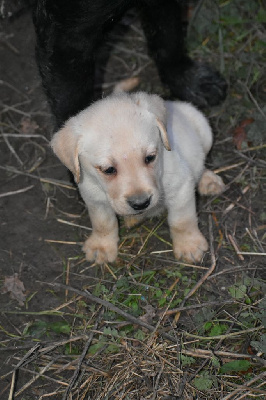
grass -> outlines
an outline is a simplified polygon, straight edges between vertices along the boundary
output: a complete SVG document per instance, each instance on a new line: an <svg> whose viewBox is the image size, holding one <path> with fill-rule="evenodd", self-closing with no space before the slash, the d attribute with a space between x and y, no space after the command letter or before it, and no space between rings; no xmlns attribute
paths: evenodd
<svg viewBox="0 0 266 400"><path fill-rule="evenodd" d="M6 128L1 140L6 143L14 165L2 167L11 175L26 174L34 183L37 179L43 186L43 194L47 200L46 219L51 215L50 202L56 201L52 217L58 226L69 227L69 235L64 237L46 238L52 251L56 251L62 267L62 273L52 281L41 282L43 294L53 298L53 305L46 309L31 309L36 292L29 293L22 307L13 299L13 309L2 309L0 353L9 352L12 366L7 374L0 376L1 395L9 398L30 399L143 399L263 399L266 394L266 336L265 215L263 195L265 184L265 96L265 32L266 12L261 1L200 1L192 17L193 25L190 29L190 51L193 57L207 60L219 67L229 83L229 91L226 101L221 106L206 110L215 132L215 143L207 165L222 174L228 189L218 198L199 199L199 219L202 230L210 243L210 251L199 266L178 262L174 259L165 217L147 222L128 231L121 220L119 257L117 263L97 267L86 262L79 246L87 235L85 209L74 214L63 208L66 200L76 202L76 193L71 183L54 179L52 169L49 178L43 176L40 162L47 157L48 146L45 140L31 133L35 158L24 170L21 147L16 147L14 140L25 140L11 137L13 127L7 117L0 123ZM115 49L106 70L106 88L124 76L138 73L141 79L141 89L164 94L152 62L147 58L144 38L137 20ZM19 104L8 111L9 117L15 114L14 108L20 109ZM13 191L5 196L15 196ZM21 321L16 327L14 321ZM32 190L28 186L22 190Z"/></svg>

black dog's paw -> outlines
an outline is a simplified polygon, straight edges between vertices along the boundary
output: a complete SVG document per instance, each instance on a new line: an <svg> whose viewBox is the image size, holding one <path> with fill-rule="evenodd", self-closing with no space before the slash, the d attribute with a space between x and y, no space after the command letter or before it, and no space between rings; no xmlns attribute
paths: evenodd
<svg viewBox="0 0 266 400"><path fill-rule="evenodd" d="M181 100L190 102L199 107L212 106L219 104L225 99L227 90L227 83L220 73L206 64L194 63L182 72L184 73L179 74L176 80L169 83L170 89L173 95Z"/></svg>

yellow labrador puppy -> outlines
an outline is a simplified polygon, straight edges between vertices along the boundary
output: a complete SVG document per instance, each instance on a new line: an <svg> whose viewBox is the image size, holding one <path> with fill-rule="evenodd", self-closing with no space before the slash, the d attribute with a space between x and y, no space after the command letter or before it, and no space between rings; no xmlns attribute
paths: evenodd
<svg viewBox="0 0 266 400"><path fill-rule="evenodd" d="M112 262L116 259L118 250L118 228L117 215L125 217L127 224L132 225L147 217L154 216L166 208L168 212L168 219L173 245L173 250L176 257L191 262L200 261L204 252L208 249L208 244L198 228L195 200L195 186L204 195L220 193L224 187L222 180L212 172L204 168L205 157L212 145L212 132L207 120L195 107L187 103L164 101L156 95L150 95L142 92L132 94L122 93L112 95L99 101L67 121L64 127L55 134L51 143L54 152L66 167L73 173L81 194L88 208L93 230L83 247L87 259L97 263Z"/></svg>

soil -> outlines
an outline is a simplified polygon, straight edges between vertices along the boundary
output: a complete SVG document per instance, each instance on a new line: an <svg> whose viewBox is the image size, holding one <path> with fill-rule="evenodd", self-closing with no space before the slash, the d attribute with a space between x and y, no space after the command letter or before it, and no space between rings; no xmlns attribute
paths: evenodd
<svg viewBox="0 0 266 400"><path fill-rule="evenodd" d="M68 172L53 154L49 146L52 130L50 110L43 92L34 57L35 38L30 11L26 9L12 18L3 18L0 30L0 113L1 117L0 162L0 281L3 288L5 278L17 274L25 289L26 301L20 303L3 290L0 296L1 310L6 311L0 315L2 334L14 335L14 343L31 322L38 318L38 311L54 309L65 302L65 292L52 289L48 284L58 281L68 283L79 288L90 285L97 270L83 260L81 245L89 231L81 227L90 227L86 209L76 189ZM216 130L216 141L214 149L208 160L208 165L214 169L243 162L224 173L225 182L230 183L230 187L216 210L219 218L218 225L213 227L216 236L221 228L228 244L220 251L217 263L217 273L232 267L232 274L227 274L209 289L213 297L216 291L222 293L225 287L236 281L239 269L244 270L252 277L266 279L264 256L237 256L228 239L229 232L235 239L239 247L244 243L255 244L256 249L251 252L264 253L263 247L265 222L263 191L263 173L260 171L261 181L257 178L256 171L262 170L261 156L256 159L253 153L237 153L232 142L232 135L228 133L234 124L227 122L231 110L229 102L213 110L207 110ZM159 80L153 63L147 55L145 42L139 32L140 28L136 21L135 30L128 39L134 60L126 65L119 45L112 54L112 58L105 70L105 87L107 92L111 89L113 83L138 71L142 81L141 88L161 94L166 93ZM8 374L19 359L14 352L0 351L1 375ZM208 238L208 216L210 212L210 204L207 198L199 201L201 226ZM0 393L7 395L6 389L10 383L11 376L7 375L0 383ZM130 13L123 21L121 29L127 31L128 25L137 17ZM259 114L255 106L247 113L250 119ZM233 208L228 217L221 213L231 204ZM234 119L235 124L242 120L243 110L239 110L238 120ZM153 242L149 250L156 250L157 243ZM136 39L135 49L131 39L134 33ZM83 270L78 269L79 262L83 262ZM165 237L170 240L166 227ZM114 37L120 34L119 30L114 33ZM246 187L246 195L241 191ZM68 277L69 265L72 269Z"/></svg>

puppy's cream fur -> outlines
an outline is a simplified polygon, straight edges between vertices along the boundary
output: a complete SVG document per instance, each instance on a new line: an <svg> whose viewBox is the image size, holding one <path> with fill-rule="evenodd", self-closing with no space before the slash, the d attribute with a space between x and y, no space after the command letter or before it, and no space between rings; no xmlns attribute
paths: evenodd
<svg viewBox="0 0 266 400"><path fill-rule="evenodd" d="M81 194L88 208L93 230L92 234L86 241L83 248L88 260L94 260L98 263L113 262L117 258L118 230L117 215L124 216L129 226L145 218L155 215L166 208L168 212L168 221L173 242L174 256L191 261L199 261L209 246L198 228L195 201L195 186L198 184L200 194L216 194L221 192L224 186L222 180L212 172L204 169L205 158L212 145L212 133L206 118L192 105L181 102L164 102L160 97L140 92L134 94L118 93L97 102L76 116L69 119L61 130L55 134L51 142L53 150L59 158L73 173Z"/></svg>

